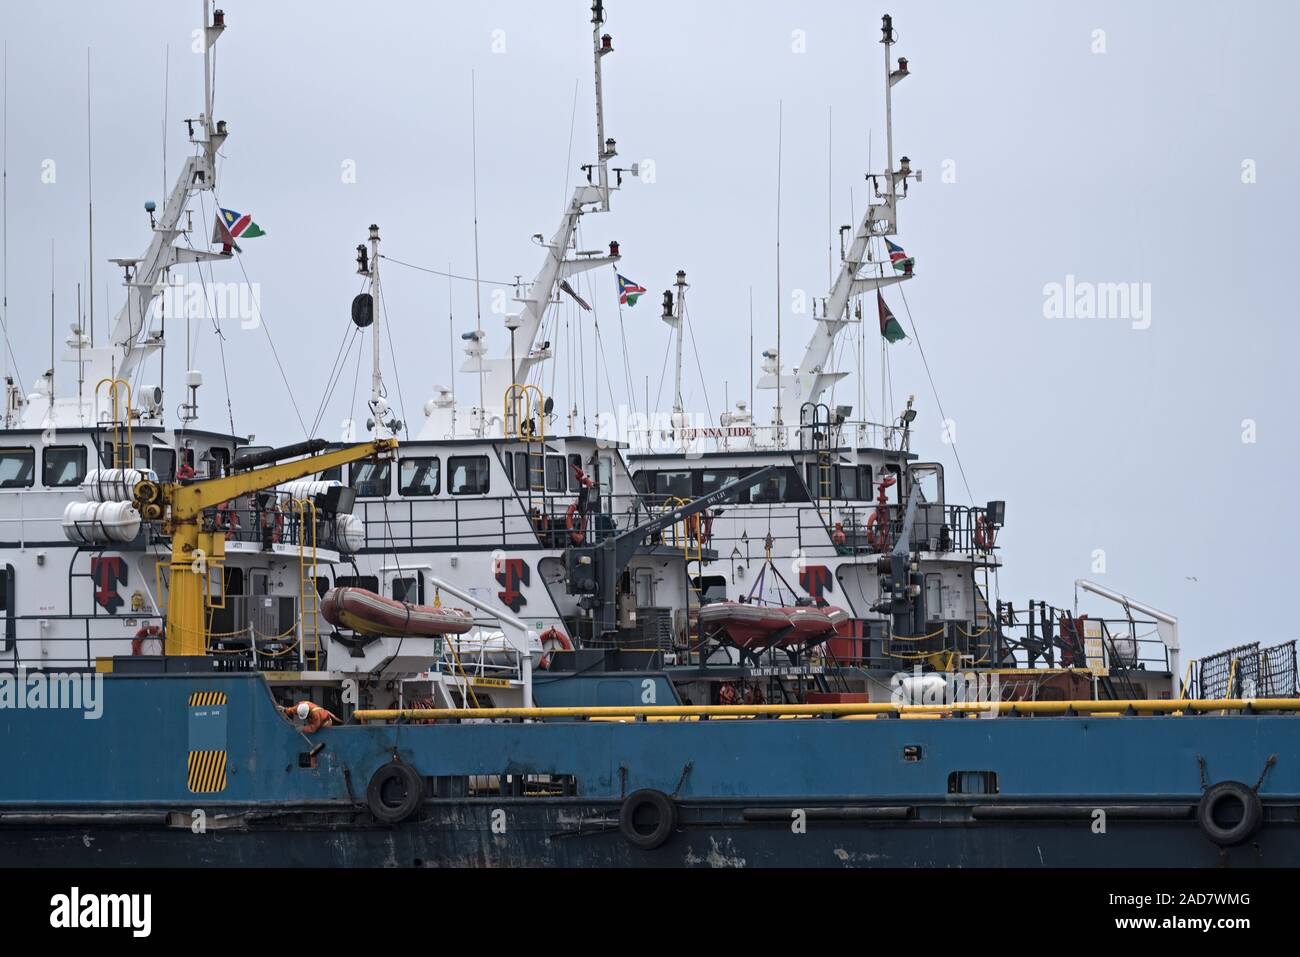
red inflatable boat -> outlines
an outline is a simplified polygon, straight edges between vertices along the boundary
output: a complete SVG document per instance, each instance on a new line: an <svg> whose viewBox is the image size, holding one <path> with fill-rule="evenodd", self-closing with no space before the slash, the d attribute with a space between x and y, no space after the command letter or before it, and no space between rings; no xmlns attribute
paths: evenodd
<svg viewBox="0 0 1300 957"><path fill-rule="evenodd" d="M841 609L829 606L776 606L724 601L704 605L699 611L700 626L706 633L720 632L732 643L744 648L767 647L787 647L801 644L834 632L837 625L849 617Z"/></svg>
<svg viewBox="0 0 1300 957"><path fill-rule="evenodd" d="M473 618L470 612L460 609L410 604L391 599L364 589L353 587L341 587L327 591L321 606L322 614L330 624L347 628L362 634L375 635L429 637L450 634L463 634L473 628Z"/></svg>

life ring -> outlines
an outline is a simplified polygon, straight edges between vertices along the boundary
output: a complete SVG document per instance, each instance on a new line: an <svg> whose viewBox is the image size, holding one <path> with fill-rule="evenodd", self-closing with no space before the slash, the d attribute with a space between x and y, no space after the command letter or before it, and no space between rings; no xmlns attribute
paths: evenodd
<svg viewBox="0 0 1300 957"><path fill-rule="evenodd" d="M1197 809L1197 821L1206 836L1216 844L1225 847L1241 844L1250 838L1262 824L1263 816L1262 804L1256 792L1243 783L1229 780L1220 782L1209 787L1202 796ZM1225 816L1229 822L1222 822Z"/></svg>
<svg viewBox="0 0 1300 957"><path fill-rule="evenodd" d="M580 510L577 502L573 502L568 508L566 514L566 526L570 534L570 538L574 545L582 545L585 539L586 517L585 513Z"/></svg>
<svg viewBox="0 0 1300 957"><path fill-rule="evenodd" d="M996 527L990 523L985 514L979 514L976 519L974 535L975 544L981 551L989 551L994 547L996 536Z"/></svg>
<svg viewBox="0 0 1300 957"><path fill-rule="evenodd" d="M371 778L367 788L367 805L376 819L387 824L398 824L413 816L424 800L424 780L414 768L407 764L394 760L380 767Z"/></svg>
<svg viewBox="0 0 1300 957"><path fill-rule="evenodd" d="M570 651L574 650L573 644L567 635L558 628L553 627L548 629L540 635L539 639L544 652L538 664L539 670L548 670L552 662L552 654L556 651Z"/></svg>
<svg viewBox="0 0 1300 957"><path fill-rule="evenodd" d="M143 647L146 641L153 641L158 643L158 650L149 652L149 654L163 654L163 631L159 625L150 625L140 628L131 642L131 656L141 656L146 654Z"/></svg>
<svg viewBox="0 0 1300 957"><path fill-rule="evenodd" d="M868 543L874 547L883 549L889 545L890 532L887 512L884 507L878 507L869 515L866 525L866 536Z"/></svg>
<svg viewBox="0 0 1300 957"><path fill-rule="evenodd" d="M688 536L694 538L701 547L707 545L711 538L713 519L713 515L706 509L704 512L695 514L687 518L686 525Z"/></svg>
<svg viewBox="0 0 1300 957"><path fill-rule="evenodd" d="M640 789L631 794L624 800L619 813L619 829L625 839L633 846L645 850L652 850L665 844L677 826L677 808L671 797L658 790L650 789Z"/></svg>

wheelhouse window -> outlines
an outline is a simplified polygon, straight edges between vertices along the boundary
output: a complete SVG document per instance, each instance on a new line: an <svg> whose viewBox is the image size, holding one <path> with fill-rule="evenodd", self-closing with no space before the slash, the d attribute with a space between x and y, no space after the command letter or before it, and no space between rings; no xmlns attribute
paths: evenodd
<svg viewBox="0 0 1300 957"><path fill-rule="evenodd" d="M150 459L150 447L146 444L137 444L134 446L133 461L133 467L139 470L147 471L151 468Z"/></svg>
<svg viewBox="0 0 1300 957"><path fill-rule="evenodd" d="M797 471L791 467L785 467L774 473L770 474L761 481L750 485L748 489L748 501L753 504L768 504L804 502L808 501L806 490Z"/></svg>
<svg viewBox="0 0 1300 957"><path fill-rule="evenodd" d="M169 448L158 448L153 451L154 469L158 476L160 481L167 482L175 481L175 474L176 452Z"/></svg>
<svg viewBox="0 0 1300 957"><path fill-rule="evenodd" d="M449 492L453 495L479 495L488 493L490 485L490 474L489 459L485 454L481 456L452 456L448 458Z"/></svg>
<svg viewBox="0 0 1300 957"><path fill-rule="evenodd" d="M520 491L527 491L534 485L540 488L543 478L543 459L541 455L534 453L516 452L518 453L507 453L507 460L511 468L513 486Z"/></svg>
<svg viewBox="0 0 1300 957"><path fill-rule="evenodd" d="M567 486L565 475L566 469L566 461L563 455L551 455L546 457L546 487L548 492L557 493L565 493Z"/></svg>
<svg viewBox="0 0 1300 957"><path fill-rule="evenodd" d="M670 497L688 499L693 498L693 475L691 471L662 471L654 474L653 487L654 496L666 498Z"/></svg>
<svg viewBox="0 0 1300 957"><path fill-rule="evenodd" d="M404 496L434 496L440 493L440 459L436 457L405 457L400 460L399 471L399 493Z"/></svg>
<svg viewBox="0 0 1300 957"><path fill-rule="evenodd" d="M580 454L569 454L567 457L567 473L568 491L572 492L576 492L580 491L582 487L578 477L578 472L582 467L582 458Z"/></svg>
<svg viewBox="0 0 1300 957"><path fill-rule="evenodd" d="M43 483L46 487L57 488L69 487L79 485L86 475L87 449L83 446L51 446L45 448L43 454Z"/></svg>
<svg viewBox="0 0 1300 957"><path fill-rule="evenodd" d="M739 471L734 469L726 470L719 470L705 469L700 472L700 486L698 491L701 496L717 490L727 483L739 478Z"/></svg>
<svg viewBox="0 0 1300 957"><path fill-rule="evenodd" d="M856 466L839 466L837 470L837 498L845 500L860 500L863 496L858 479L860 475Z"/></svg>
<svg viewBox="0 0 1300 957"><path fill-rule="evenodd" d="M875 498L876 492L873 482L872 473L872 467L869 465L858 465L858 480L860 496L863 500L871 500Z"/></svg>
<svg viewBox="0 0 1300 957"><path fill-rule="evenodd" d="M0 488L23 488L30 487L34 484L35 452L31 447L17 448L0 449Z"/></svg>
<svg viewBox="0 0 1300 957"><path fill-rule="evenodd" d="M363 461L352 464L350 485L356 492L358 498L378 498L387 497L391 491L391 461Z"/></svg>

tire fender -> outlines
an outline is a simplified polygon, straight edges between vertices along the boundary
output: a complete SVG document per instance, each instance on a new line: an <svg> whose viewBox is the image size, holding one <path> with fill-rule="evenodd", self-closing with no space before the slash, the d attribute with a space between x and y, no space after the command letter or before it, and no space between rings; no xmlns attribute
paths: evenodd
<svg viewBox="0 0 1300 957"><path fill-rule="evenodd" d="M423 802L425 795L424 779L411 765L395 760L380 767L371 778L366 792L367 804L375 819L388 824L401 823L414 815Z"/></svg>
<svg viewBox="0 0 1300 957"><path fill-rule="evenodd" d="M1238 845L1249 839L1258 829L1262 823L1263 813L1261 801L1254 790L1239 781L1222 781L1209 787L1202 796L1197 809L1197 821L1203 831L1210 840L1223 847ZM1241 818L1231 825L1219 824L1216 815L1222 808L1230 807L1235 803L1241 806Z"/></svg>
<svg viewBox="0 0 1300 957"><path fill-rule="evenodd" d="M669 795L654 789L640 789L627 796L619 811L619 829L625 839L632 845L641 849L650 850L661 847L669 838L677 826L677 806Z"/></svg>

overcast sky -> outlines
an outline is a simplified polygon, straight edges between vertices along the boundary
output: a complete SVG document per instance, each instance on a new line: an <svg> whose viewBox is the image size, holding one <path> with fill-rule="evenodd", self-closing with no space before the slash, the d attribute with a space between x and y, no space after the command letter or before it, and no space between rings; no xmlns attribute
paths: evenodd
<svg viewBox="0 0 1300 957"><path fill-rule="evenodd" d="M612 270L581 287L597 307L612 377L600 370L601 407L658 392L668 329L658 318L658 294L683 267L707 393L688 349L686 406L715 416L749 389L748 300L753 289L757 350L775 345L778 109L784 117L781 265L786 368L796 363L813 321L790 311L797 291L826 294L830 231L863 211L866 168L883 168L881 13L891 12L913 75L895 89L896 149L926 174L900 209L900 240L918 264L906 296L976 501L1008 500L1002 597L1071 603L1073 579L1089 576L1180 616L1188 653L1295 637L1289 590L1300 522L1291 469L1297 457L1295 254L1299 13L1291 3L914 3L898 9L844 2L607 2L616 53L605 60L607 133L618 140L620 165L653 160L654 181L629 183L606 216L587 217L583 247L622 242L621 272L651 289L647 301L623 314L632 382L625 377ZM260 289L266 329L224 328L235 427L277 445L303 433L267 343L271 333L304 421L314 420L358 284L351 260L369 222L379 222L388 256L466 275L474 273L470 88L476 74L480 264L486 280L531 277L541 262L531 234L554 232L567 190L593 151L589 6L581 0L473 3L230 2L218 51L217 115L231 124L218 184L222 205L251 214L268 236L244 242L243 266ZM75 318L76 283L86 277L86 48L92 60L97 335L123 298L109 258L140 255L148 240L145 200L163 201L164 70L169 45L168 178L187 151L182 119L201 110L201 71L189 44L199 2L4 4L0 24L8 48L8 322L26 386L48 367L50 242L54 248L59 338ZM474 285L453 283L449 329L447 280L390 265L384 278L406 417L417 423L434 384L449 384L448 334L474 328ZM914 338L889 348L893 404L918 396L917 451L947 465L949 499L966 498ZM1145 315L1126 318L1048 318L1045 286L1075 283L1138 283ZM197 339L205 427L227 426L220 360L210 328ZM324 414L321 433L334 438L351 405L355 360ZM867 415L880 418L879 337L867 335ZM182 329L170 328L169 406L180 401ZM498 355L508 342L485 285L482 299L490 347ZM854 361L841 363L855 373L835 394L862 414ZM568 356L557 369L561 405L567 405ZM216 280L241 281L238 265L223 266ZM583 412L596 410L592 372Z"/></svg>

